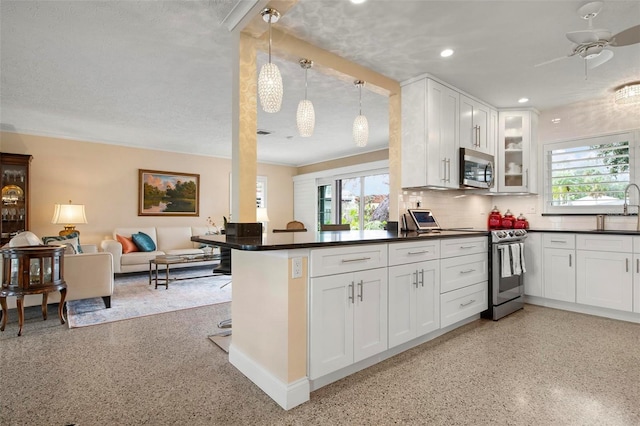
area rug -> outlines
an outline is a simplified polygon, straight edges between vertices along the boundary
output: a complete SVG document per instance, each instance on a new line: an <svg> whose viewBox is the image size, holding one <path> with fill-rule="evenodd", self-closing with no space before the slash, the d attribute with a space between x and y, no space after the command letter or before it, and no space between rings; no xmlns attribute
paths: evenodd
<svg viewBox="0 0 640 426"><path fill-rule="evenodd" d="M114 293L111 299L111 309L105 308L102 298L94 298L67 302L68 323L70 328L81 327L180 310L227 302L231 301L231 275L220 275L203 278L189 278L205 275L210 272L212 268L208 267L206 269L200 268L172 271L172 277L182 278L177 281L171 281L167 290L161 285L156 290L154 285L149 285L148 274L130 274L116 277L114 284Z"/></svg>

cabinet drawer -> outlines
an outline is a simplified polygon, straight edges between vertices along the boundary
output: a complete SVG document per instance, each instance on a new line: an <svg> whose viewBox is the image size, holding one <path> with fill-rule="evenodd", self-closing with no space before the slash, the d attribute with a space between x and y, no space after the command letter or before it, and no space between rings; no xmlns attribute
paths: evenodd
<svg viewBox="0 0 640 426"><path fill-rule="evenodd" d="M429 240L427 241L400 243L392 243L388 245L388 258L390 266L424 261L438 259L440 256L440 240Z"/></svg>
<svg viewBox="0 0 640 426"><path fill-rule="evenodd" d="M443 293L462 288L463 287L488 280L488 253L478 254L442 259L440 263L441 271L441 282L440 291Z"/></svg>
<svg viewBox="0 0 640 426"><path fill-rule="evenodd" d="M640 237L633 237L633 252L636 253L640 253Z"/></svg>
<svg viewBox="0 0 640 426"><path fill-rule="evenodd" d="M631 253L633 250L633 237L629 236L611 235L601 235L581 234L576 237L576 247L580 250L592 250L612 252L618 252Z"/></svg>
<svg viewBox="0 0 640 426"><path fill-rule="evenodd" d="M387 244L379 244L377 245L359 245L344 247L337 247L311 250L310 257L310 276L313 277L365 270L387 266Z"/></svg>
<svg viewBox="0 0 640 426"><path fill-rule="evenodd" d="M575 249L575 234L553 233L544 233L543 236L543 247L554 248Z"/></svg>
<svg viewBox="0 0 640 426"><path fill-rule="evenodd" d="M441 257L443 258L480 253L488 253L488 237L485 236L481 237L460 238L450 239L445 239L441 240Z"/></svg>
<svg viewBox="0 0 640 426"><path fill-rule="evenodd" d="M484 311L488 308L488 283L486 282L479 283L446 293L441 295L441 328L445 327L467 318Z"/></svg>

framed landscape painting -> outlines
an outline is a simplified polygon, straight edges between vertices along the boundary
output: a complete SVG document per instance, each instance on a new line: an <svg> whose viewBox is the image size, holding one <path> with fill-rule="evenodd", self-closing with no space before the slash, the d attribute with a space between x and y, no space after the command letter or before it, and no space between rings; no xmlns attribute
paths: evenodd
<svg viewBox="0 0 640 426"><path fill-rule="evenodd" d="M181 173L139 169L139 183L138 216L199 216L199 174Z"/></svg>

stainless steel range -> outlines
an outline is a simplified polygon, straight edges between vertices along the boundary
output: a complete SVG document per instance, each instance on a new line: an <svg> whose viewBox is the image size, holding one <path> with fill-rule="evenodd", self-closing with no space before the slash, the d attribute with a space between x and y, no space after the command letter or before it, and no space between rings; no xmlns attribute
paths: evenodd
<svg viewBox="0 0 640 426"><path fill-rule="evenodd" d="M496 230L491 233L490 259L489 302L489 309L483 313L483 317L497 320L523 307L524 283L526 271L526 265L524 253L524 245L527 235L527 231L523 229L511 229L507 230Z"/></svg>

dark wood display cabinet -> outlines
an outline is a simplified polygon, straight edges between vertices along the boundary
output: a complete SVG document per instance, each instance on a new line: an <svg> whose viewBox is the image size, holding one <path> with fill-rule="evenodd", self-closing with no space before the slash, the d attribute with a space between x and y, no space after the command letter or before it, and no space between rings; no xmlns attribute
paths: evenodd
<svg viewBox="0 0 640 426"><path fill-rule="evenodd" d="M6 298L15 296L18 314L19 330L17 335L21 337L24 321L24 296L34 294L42 294L42 311L43 319L47 320L47 311L48 293L58 291L61 295L58 310L58 314L61 324L66 324L63 313L67 287L64 278L64 245L54 246L28 246L0 249L3 267L0 290L0 306L2 310L2 318L0 324L0 332L4 331L7 320L8 308Z"/></svg>
<svg viewBox="0 0 640 426"><path fill-rule="evenodd" d="M29 212L30 208L29 197L29 185L30 181L29 172L30 164L32 156L28 155L4 153L0 153L1 206L0 239L0 245L4 245L14 236L18 233L29 229Z"/></svg>

